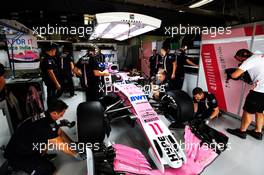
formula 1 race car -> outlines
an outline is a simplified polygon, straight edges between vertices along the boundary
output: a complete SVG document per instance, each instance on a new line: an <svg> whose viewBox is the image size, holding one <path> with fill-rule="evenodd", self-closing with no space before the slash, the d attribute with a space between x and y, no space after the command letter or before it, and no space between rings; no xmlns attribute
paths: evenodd
<svg viewBox="0 0 264 175"><path fill-rule="evenodd" d="M105 78L106 87L108 94L101 98L99 102L85 102L80 104L77 109L78 138L79 142L90 143L94 143L98 142L102 143L105 137L105 134L109 135L111 130L110 123L111 121L126 117L129 117L132 121L136 121L142 128L148 141L149 145L148 151L149 155L161 173L164 173L166 167L168 167L176 169L181 167L187 162L186 157L184 152L171 132L158 115L149 101L150 100L149 96L144 93L141 87L137 86L138 81L142 80L142 78L138 76L134 77L130 77L127 73L121 73L119 72ZM169 116L175 120L180 122L184 122L192 119L193 115L193 106L192 99L184 91L169 91L166 95L159 103L162 110L166 111L166 115ZM103 146L105 149L102 151L107 155L107 149ZM94 159L98 159L97 153L94 154ZM106 169L105 167L98 169Z"/></svg>

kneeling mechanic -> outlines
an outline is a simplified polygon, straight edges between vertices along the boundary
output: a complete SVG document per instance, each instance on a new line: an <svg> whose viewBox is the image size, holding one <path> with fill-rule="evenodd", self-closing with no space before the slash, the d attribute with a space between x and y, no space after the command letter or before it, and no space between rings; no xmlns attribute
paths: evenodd
<svg viewBox="0 0 264 175"><path fill-rule="evenodd" d="M65 112L68 107L63 101L59 100L52 100L49 104L48 109L45 113L45 117L33 122L31 118L26 119L23 123L19 125L15 132L12 136L6 148L4 156L9 162L10 165L16 169L21 170L32 175L51 175L56 172L56 168L50 160L52 158L51 154L46 154L48 148L50 144L57 145L56 148L58 148L65 153L78 159L79 160L85 159L85 156L81 155L74 150L70 149L70 140L68 136L60 129L55 120L62 118Z"/></svg>

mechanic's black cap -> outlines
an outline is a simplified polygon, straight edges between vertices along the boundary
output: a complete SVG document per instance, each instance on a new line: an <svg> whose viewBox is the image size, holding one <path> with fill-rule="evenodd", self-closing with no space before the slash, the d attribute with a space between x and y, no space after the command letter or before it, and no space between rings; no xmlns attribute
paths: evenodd
<svg viewBox="0 0 264 175"><path fill-rule="evenodd" d="M5 72L6 71L4 66L2 66L4 65L0 63L0 76L3 76Z"/></svg>
<svg viewBox="0 0 264 175"><path fill-rule="evenodd" d="M49 51L53 49L56 49L58 46L58 44L54 43L50 43L48 44L47 45L45 51Z"/></svg>
<svg viewBox="0 0 264 175"><path fill-rule="evenodd" d="M238 57L248 58L252 56L254 54L247 49L241 49L237 51L235 55L235 57L239 56Z"/></svg>

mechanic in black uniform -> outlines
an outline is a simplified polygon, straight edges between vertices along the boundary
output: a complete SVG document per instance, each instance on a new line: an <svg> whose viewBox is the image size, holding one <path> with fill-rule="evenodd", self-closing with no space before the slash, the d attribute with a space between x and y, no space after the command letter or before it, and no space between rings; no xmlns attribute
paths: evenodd
<svg viewBox="0 0 264 175"><path fill-rule="evenodd" d="M96 46L95 52L96 62L97 60L98 64L99 71L103 72L105 69L105 55L101 53L101 49L97 47ZM99 78L100 81L99 86L103 87L105 85L104 80L104 79L101 75ZM103 92L100 92L100 96L101 96Z"/></svg>
<svg viewBox="0 0 264 175"><path fill-rule="evenodd" d="M101 49L97 48L99 49L95 50L96 55L96 59L99 64L99 67L100 71L104 71L105 69L104 65L105 61L105 55L101 53Z"/></svg>
<svg viewBox="0 0 264 175"><path fill-rule="evenodd" d="M160 55L158 54L156 49L153 49L152 55L153 54L149 59L149 61L150 67L149 65L150 71L150 77L155 76L156 76L157 73L159 68L161 67L160 63L162 59Z"/></svg>
<svg viewBox="0 0 264 175"><path fill-rule="evenodd" d="M43 82L44 81L47 87L47 102L49 103L50 100L59 98L61 95L61 87L62 89L61 82L61 77L58 65L58 61L56 57L56 45L54 44L50 44L52 45L49 45L45 53L44 54L40 64L40 68L42 73Z"/></svg>
<svg viewBox="0 0 264 175"><path fill-rule="evenodd" d="M60 71L62 83L62 88L64 92L68 92L70 93L70 97L74 96L74 87L72 78L74 75L73 71L74 67L74 63L72 55L70 53L69 49L65 47L63 47L63 52L61 56L60 56L58 60L58 64Z"/></svg>
<svg viewBox="0 0 264 175"><path fill-rule="evenodd" d="M193 95L194 106L195 118L205 119L209 121L214 119L217 117L218 117L220 111L219 110L218 104L216 99L214 95L208 92L204 92L200 87L195 87L197 88L194 88L192 93Z"/></svg>
<svg viewBox="0 0 264 175"><path fill-rule="evenodd" d="M174 54L169 54L169 49L164 47L162 47L160 52L163 59L163 68L166 72L166 77L169 82L173 85L173 89L177 89L175 82L176 70L177 65L176 64L176 58Z"/></svg>
<svg viewBox="0 0 264 175"><path fill-rule="evenodd" d="M56 169L52 162L49 161L50 156L46 153L47 149L54 149L50 147L51 144L55 145L65 153L69 155L73 156L79 160L85 159L84 155L80 155L70 148L69 144L70 140L68 136L60 129L56 122L59 119L63 116L65 112L68 107L63 101L59 100L52 100L49 104L48 109L45 113L45 117L42 118L36 121L32 121L30 117L20 124L15 132L12 136L6 148L4 156L9 162L10 165L15 168L26 172L32 175L51 175L55 173Z"/></svg>
<svg viewBox="0 0 264 175"><path fill-rule="evenodd" d="M153 93L154 99L161 100L163 105L161 106L166 106L166 110L168 110L167 106L168 106L170 102L171 104L171 100L173 100L169 95L168 97L167 92L173 90L173 84L169 81L168 80L166 75L166 71L164 69L160 69L158 72L157 77L160 82L158 85L159 85L159 89L154 89ZM169 117L168 119L172 122L171 123L169 126L169 129L174 129L183 128L186 126L181 123L180 123ZM170 114L167 115L165 113L169 111L165 111L164 115L167 116Z"/></svg>
<svg viewBox="0 0 264 175"><path fill-rule="evenodd" d="M0 63L0 101L4 100L5 98L5 88L6 82L4 77L5 71L5 70L4 66Z"/></svg>
<svg viewBox="0 0 264 175"><path fill-rule="evenodd" d="M169 81L168 80L166 76L166 71L164 69L160 69L157 74L157 77L159 81L159 85L158 83L159 88L157 89L153 89L154 91L153 90L153 95L155 99L162 99L162 98L166 93L167 92L171 90L172 90L173 86L171 82Z"/></svg>
<svg viewBox="0 0 264 175"><path fill-rule="evenodd" d="M192 66L198 67L198 65L197 65L190 60L186 55L186 47L179 49L179 53L177 54L176 61L176 72L175 81L176 89L177 89L181 90L184 82L185 72L185 70L184 66L186 63Z"/></svg>
<svg viewBox="0 0 264 175"><path fill-rule="evenodd" d="M102 76L106 76L110 74L105 70L100 72L98 64L99 65L96 59L96 55L91 54L88 52L89 53L79 59L75 66L74 71L77 74L75 75L81 76L81 84L86 90L86 101L96 101L99 99L100 95L100 89L99 84L100 86L100 81L99 77Z"/></svg>

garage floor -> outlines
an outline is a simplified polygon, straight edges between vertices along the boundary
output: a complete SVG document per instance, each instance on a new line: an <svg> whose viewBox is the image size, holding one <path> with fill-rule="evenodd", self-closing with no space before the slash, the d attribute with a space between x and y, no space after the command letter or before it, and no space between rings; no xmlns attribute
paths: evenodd
<svg viewBox="0 0 264 175"><path fill-rule="evenodd" d="M264 171L264 165L263 167L264 157L264 141L258 141L251 137L250 136L245 140L240 139L227 134L230 138L231 150L223 152L209 167L208 166L202 174L205 175L228 175L232 174L247 175L263 175ZM112 124L112 131L109 140L119 143L131 146L137 148L146 154L147 148L146 138L145 140L143 133L140 128L136 126L133 128L123 120L119 120ZM77 161L73 158L63 154L59 152L59 155L54 162L58 169L58 175L84 175L86 171L86 161ZM69 109L65 112L65 118L69 120L76 120L76 111L77 105L85 99L84 94L80 92L76 92L77 95L72 98L63 98L64 101L69 105ZM224 116L213 122L212 121L211 126L222 132L226 133L224 128L232 127L238 127L241 122L228 116ZM76 138L76 133L75 128L70 129L68 128L64 128L64 131L69 134L74 141ZM176 138L181 139L183 134L182 130L173 132ZM163 116L162 118L166 124L170 124Z"/></svg>

